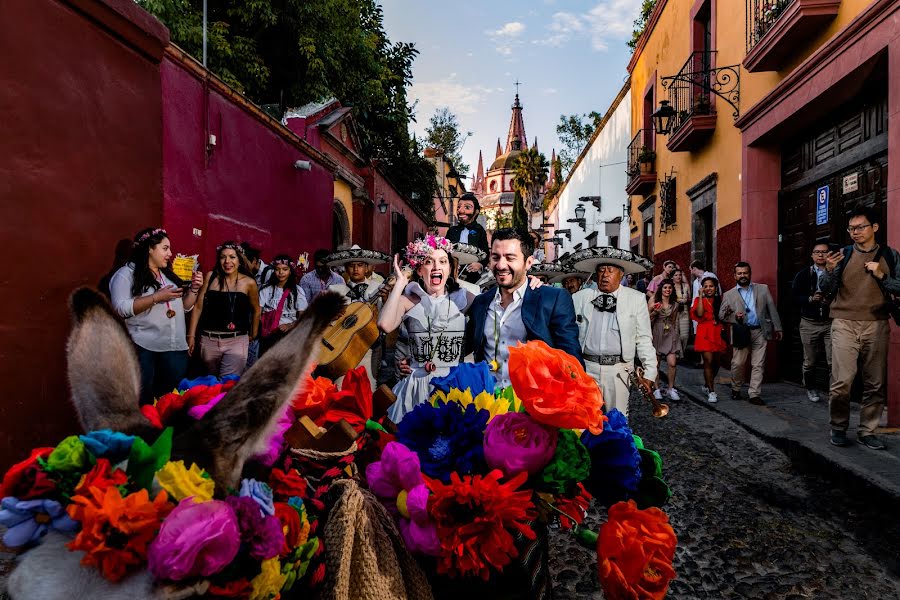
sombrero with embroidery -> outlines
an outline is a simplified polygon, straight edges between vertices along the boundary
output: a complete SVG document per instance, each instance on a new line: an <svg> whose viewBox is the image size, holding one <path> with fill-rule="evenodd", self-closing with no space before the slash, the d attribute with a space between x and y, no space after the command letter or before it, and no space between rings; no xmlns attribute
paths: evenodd
<svg viewBox="0 0 900 600"><path fill-rule="evenodd" d="M325 257L325 261L328 266L343 266L351 262L362 262L371 265L383 264L391 262L391 256L378 251L361 249L358 245L354 244L351 248L333 253Z"/></svg>
<svg viewBox="0 0 900 600"><path fill-rule="evenodd" d="M456 257L461 267L472 263L479 262L483 264L488 255L485 252L475 246L455 242L457 243L453 243L452 252L453 256Z"/></svg>
<svg viewBox="0 0 900 600"><path fill-rule="evenodd" d="M574 253L566 261L572 270L590 273L595 272L597 267L603 265L611 265L619 267L627 273L638 273L653 269L653 262L646 258L626 250L606 246L604 247L594 247L581 250Z"/></svg>
<svg viewBox="0 0 900 600"><path fill-rule="evenodd" d="M547 277L547 283L561 283L566 279L573 276L579 277L586 280L590 273L581 272L564 264L556 262L551 263L535 263L529 270L528 275Z"/></svg>

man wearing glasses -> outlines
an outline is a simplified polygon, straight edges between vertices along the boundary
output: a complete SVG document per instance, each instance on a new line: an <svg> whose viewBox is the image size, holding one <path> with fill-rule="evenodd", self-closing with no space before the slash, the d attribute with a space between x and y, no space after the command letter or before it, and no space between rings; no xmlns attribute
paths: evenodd
<svg viewBox="0 0 900 600"><path fill-rule="evenodd" d="M834 297L830 312L832 319L832 370L830 396L831 444L844 447L847 443L846 432L849 426L851 386L861 364L862 390L859 426L857 432L858 442L871 449L880 450L886 447L875 435L885 400L891 295L900 293L900 258L896 250L876 243L875 236L879 229L879 216L869 207L860 207L850 212L848 230L854 244L826 255L825 272L818 283L825 296Z"/></svg>
<svg viewBox="0 0 900 600"><path fill-rule="evenodd" d="M803 378L809 400L816 403L821 399L820 394L815 385L814 369L823 348L830 373L832 361L831 320L829 313L830 299L824 295L819 284L819 278L825 273L826 257L829 251L828 243L823 241L815 244L812 251L812 266L803 269L796 274L792 286L792 294L795 305L800 307L801 319L799 325L799 333L803 348Z"/></svg>

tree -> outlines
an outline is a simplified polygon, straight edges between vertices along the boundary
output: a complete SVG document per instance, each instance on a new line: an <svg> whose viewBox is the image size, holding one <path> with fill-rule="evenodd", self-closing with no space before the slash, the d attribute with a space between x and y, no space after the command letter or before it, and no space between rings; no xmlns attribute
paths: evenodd
<svg viewBox="0 0 900 600"><path fill-rule="evenodd" d="M377 162L408 198L415 191L420 209L430 213L435 188L433 166L414 152L419 148L408 132L413 110L407 100L406 89L412 80L412 64L418 52L412 44L390 41L384 30L382 9L375 0L219 0L208 5L208 65L211 71L260 105L275 105L281 109L335 97L343 104L354 108L354 116L358 124L364 158ZM162 20L170 30L174 42L196 57L202 55L202 0L136 0L139 4ZM430 168L432 172L431 184L421 175Z"/></svg>
<svg viewBox="0 0 900 600"><path fill-rule="evenodd" d="M564 181L562 173L562 167L561 158L557 157L555 161L552 162L551 166L554 176L552 185L548 187L544 200L543 207L545 211L548 209L550 203L559 191Z"/></svg>
<svg viewBox="0 0 900 600"><path fill-rule="evenodd" d="M484 210L484 213L486 220L487 229L491 231L512 227L512 222L511 213L505 212L500 208Z"/></svg>
<svg viewBox="0 0 900 600"><path fill-rule="evenodd" d="M531 147L521 153L516 159L513 165L513 176L512 185L514 189L521 194L525 205L526 212L530 215L542 210L541 189L548 179L549 166L546 157L535 149Z"/></svg>
<svg viewBox="0 0 900 600"><path fill-rule="evenodd" d="M519 190L515 191L512 213L511 227L521 230L530 230L529 218L524 206L523 198Z"/></svg>
<svg viewBox="0 0 900 600"><path fill-rule="evenodd" d="M656 5L656 0L642 0L641 12L638 19L634 20L634 28L631 39L626 42L629 48L633 51L636 49L637 44L645 29L648 21Z"/></svg>
<svg viewBox="0 0 900 600"><path fill-rule="evenodd" d="M457 117L448 107L443 107L436 110L430 119L429 126L425 128L426 135L424 140L427 147L431 147L440 151L454 166L461 176L465 177L470 167L463 162L461 151L467 138L471 136L472 132L461 133Z"/></svg>
<svg viewBox="0 0 900 600"><path fill-rule="evenodd" d="M560 121L556 127L557 134L564 147L559 154L562 170L568 173L598 127L602 119L602 115L596 111L582 115L560 115Z"/></svg>

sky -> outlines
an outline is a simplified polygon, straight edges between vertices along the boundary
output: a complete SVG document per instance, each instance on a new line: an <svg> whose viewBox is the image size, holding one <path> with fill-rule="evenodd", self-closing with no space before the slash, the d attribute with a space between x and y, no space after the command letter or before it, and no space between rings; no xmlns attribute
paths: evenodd
<svg viewBox="0 0 900 600"><path fill-rule="evenodd" d="M498 136L505 145L517 79L529 146L537 135L539 150L550 159L551 148L561 149L555 130L561 114L587 113L594 109L603 114L624 84L631 52L626 45L639 12L640 0L458 0L443 2L430 0L382 0L385 26L390 41L413 42L420 53L413 66L414 81L409 91L409 101L417 100L415 132L423 136L430 117L438 107L447 106L457 115L463 132L472 131L461 153L474 174L479 150L483 150L486 170L494 158Z"/></svg>

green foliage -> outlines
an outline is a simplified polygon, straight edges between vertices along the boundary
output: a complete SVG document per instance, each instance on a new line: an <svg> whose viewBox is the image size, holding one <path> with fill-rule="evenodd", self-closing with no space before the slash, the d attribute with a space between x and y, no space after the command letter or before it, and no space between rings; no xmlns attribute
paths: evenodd
<svg viewBox="0 0 900 600"><path fill-rule="evenodd" d="M596 111L582 115L560 115L560 121L556 127L557 134L564 146L559 155L562 168L566 173L570 171L578 157L585 147L602 120L602 115Z"/></svg>
<svg viewBox="0 0 900 600"><path fill-rule="evenodd" d="M511 219L511 227L524 230L530 230L528 215L525 209L523 199L521 194L517 189L515 193Z"/></svg>
<svg viewBox="0 0 900 600"><path fill-rule="evenodd" d="M634 28L631 39L626 42L628 46L632 51L635 50L638 42L656 5L657 0L642 0L641 12L639 18L634 21Z"/></svg>
<svg viewBox="0 0 900 600"><path fill-rule="evenodd" d="M219 0L208 3L208 68L257 104L275 104L284 108L335 97L344 105L354 107L354 116L358 124L364 158L378 162L405 195L416 192L420 209L430 213L435 184L433 167L422 156L412 153L419 149L409 133L409 123L414 117L405 92L412 79L412 64L418 52L411 43L391 43L384 30L382 9L376 0ZM172 41L197 58L202 56L202 0L135 0L170 28ZM430 167L431 183L425 181Z"/></svg>
<svg viewBox="0 0 900 600"><path fill-rule="evenodd" d="M553 199L558 193L564 183L564 179L562 175L562 164L561 160L558 156L557 159L550 164L554 174L553 180L554 178L553 184L549 186L544 198L543 205L544 211L548 210L550 204Z"/></svg>
<svg viewBox="0 0 900 600"><path fill-rule="evenodd" d="M488 226L487 229L494 231L498 229L508 228L513 226L512 215L511 213L503 211L499 208L484 211Z"/></svg>
<svg viewBox="0 0 900 600"><path fill-rule="evenodd" d="M542 204L540 196L542 187L547 181L549 169L549 165L545 156L537 151L533 146L521 153L516 159L513 165L513 176L512 185L514 190L520 193L525 204L526 211L530 214L541 210Z"/></svg>
<svg viewBox="0 0 900 600"><path fill-rule="evenodd" d="M471 136L472 132L461 133L457 117L448 107L443 107L436 110L430 119L429 126L425 128L426 135L424 141L425 145L439 150L453 165L463 178L468 174L469 166L463 162L461 150L467 138Z"/></svg>

